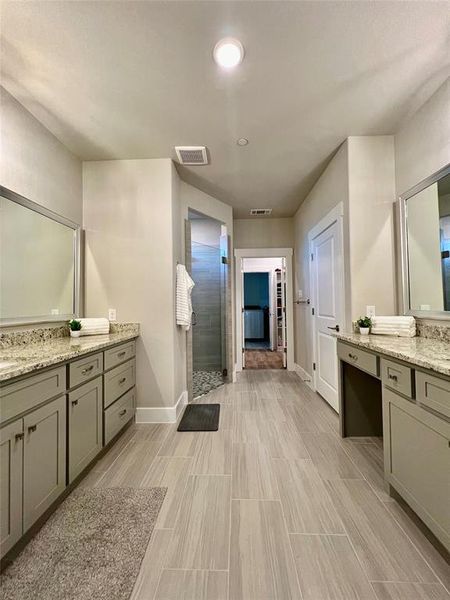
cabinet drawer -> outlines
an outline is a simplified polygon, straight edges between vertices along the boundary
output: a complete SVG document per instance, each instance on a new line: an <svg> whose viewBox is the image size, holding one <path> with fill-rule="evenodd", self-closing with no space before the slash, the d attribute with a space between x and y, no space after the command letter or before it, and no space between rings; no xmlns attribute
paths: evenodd
<svg viewBox="0 0 450 600"><path fill-rule="evenodd" d="M338 355L340 359L353 365L377 377L379 376L378 365L378 357L375 355L350 345L338 341Z"/></svg>
<svg viewBox="0 0 450 600"><path fill-rule="evenodd" d="M111 370L104 375L104 408L106 408L110 405L125 392L135 385L135 360L133 359Z"/></svg>
<svg viewBox="0 0 450 600"><path fill-rule="evenodd" d="M84 468L88 466L102 448L102 419L103 415L102 392L103 388L102 377L100 376L68 394L68 449L69 483L71 483Z"/></svg>
<svg viewBox="0 0 450 600"><path fill-rule="evenodd" d="M381 363L382 381L385 386L410 398L414 398L413 389L413 371L408 367L392 361L382 359Z"/></svg>
<svg viewBox="0 0 450 600"><path fill-rule="evenodd" d="M71 388L77 385L93 378L102 373L103 369L103 356L102 353L100 353L82 358L69 364L69 383Z"/></svg>
<svg viewBox="0 0 450 600"><path fill-rule="evenodd" d="M66 388L66 372L65 365L24 379L10 384L5 385L0 388L0 422L4 422L39 405L43 402L64 392Z"/></svg>
<svg viewBox="0 0 450 600"><path fill-rule="evenodd" d="M443 415L450 418L450 381L446 380L418 371L416 371L416 396L418 401L422 404Z"/></svg>
<svg viewBox="0 0 450 600"><path fill-rule="evenodd" d="M135 343L134 341L126 343L106 351L105 350L104 357L104 366L105 370L112 368L119 364L124 362L135 356Z"/></svg>
<svg viewBox="0 0 450 600"><path fill-rule="evenodd" d="M106 446L111 440L134 415L135 409L135 388L130 390L116 402L104 411L104 442Z"/></svg>

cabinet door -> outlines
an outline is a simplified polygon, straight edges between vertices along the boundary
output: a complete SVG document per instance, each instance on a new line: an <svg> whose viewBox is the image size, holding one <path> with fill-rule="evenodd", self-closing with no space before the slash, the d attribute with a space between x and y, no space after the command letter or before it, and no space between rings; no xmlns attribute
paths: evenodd
<svg viewBox="0 0 450 600"><path fill-rule="evenodd" d="M19 419L0 430L0 517L1 557L18 541L22 534L22 479L23 457L23 420Z"/></svg>
<svg viewBox="0 0 450 600"><path fill-rule="evenodd" d="M63 396L47 404L24 417L24 477L23 481L24 523L24 532L32 525L57 498L61 494L65 487L66 437L66 398Z"/></svg>
<svg viewBox="0 0 450 600"><path fill-rule="evenodd" d="M385 406L388 412L390 453L388 467L389 481L431 529L447 548L450 548L450 505L449 501L450 489L450 450L449 446L450 434L450 427L449 423L422 409L418 406L387 390L384 390Z"/></svg>
<svg viewBox="0 0 450 600"><path fill-rule="evenodd" d="M68 395L68 419L69 427L68 431L69 477L69 484L92 461L101 449L102 445L102 378L98 377Z"/></svg>

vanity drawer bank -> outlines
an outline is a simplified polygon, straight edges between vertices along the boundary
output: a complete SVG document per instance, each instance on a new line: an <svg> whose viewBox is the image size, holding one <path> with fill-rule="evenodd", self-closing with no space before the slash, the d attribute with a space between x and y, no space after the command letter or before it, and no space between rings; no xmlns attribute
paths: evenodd
<svg viewBox="0 0 450 600"><path fill-rule="evenodd" d="M73 339L66 337L53 339L45 342L6 346L0 352L0 508L1 557L6 561L22 546L103 453L106 445L112 443L134 416L136 400L135 387L135 339L139 334L139 327L136 323L108 335ZM117 382L110 390L110 381Z"/></svg>
<svg viewBox="0 0 450 600"><path fill-rule="evenodd" d="M435 339L371 336L367 339L355 334L339 334L338 345L340 389L340 424L342 436L383 436L384 458L384 474L387 487L401 496L433 533L446 549L450 551L450 344ZM366 366L377 365L375 369Z"/></svg>

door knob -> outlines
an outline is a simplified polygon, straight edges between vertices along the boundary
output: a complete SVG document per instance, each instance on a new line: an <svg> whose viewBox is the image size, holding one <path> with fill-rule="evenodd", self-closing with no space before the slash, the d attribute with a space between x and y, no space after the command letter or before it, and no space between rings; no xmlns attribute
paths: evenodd
<svg viewBox="0 0 450 600"><path fill-rule="evenodd" d="M339 325L337 325L333 327L328 327L328 329L335 330L337 332L339 332L340 328L339 329Z"/></svg>

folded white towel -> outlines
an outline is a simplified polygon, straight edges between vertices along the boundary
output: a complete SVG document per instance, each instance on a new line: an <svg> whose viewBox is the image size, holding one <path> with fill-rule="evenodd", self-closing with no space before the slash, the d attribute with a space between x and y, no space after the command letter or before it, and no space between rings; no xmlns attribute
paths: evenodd
<svg viewBox="0 0 450 600"><path fill-rule="evenodd" d="M400 329L401 330L411 330L415 329L415 325L407 325L397 324L399 325L380 323L375 323L377 324L372 324L372 327L375 328L391 329L396 330Z"/></svg>
<svg viewBox="0 0 450 600"><path fill-rule="evenodd" d="M185 330L189 330L192 320L192 305L191 296L192 290L195 284L189 275L184 265L178 264L177 266L176 291L176 324L182 326Z"/></svg>
<svg viewBox="0 0 450 600"><path fill-rule="evenodd" d="M105 318L84 318L80 319L81 325L80 335L82 336L93 335L108 334L110 326L109 320Z"/></svg>
<svg viewBox="0 0 450 600"><path fill-rule="evenodd" d="M415 320L413 316L377 316L372 318L372 324L385 324L406 325L415 325Z"/></svg>
<svg viewBox="0 0 450 600"><path fill-rule="evenodd" d="M372 318L372 322L371 333L375 335L391 335L401 337L414 337L416 334L416 323L414 317L410 316L379 316Z"/></svg>

